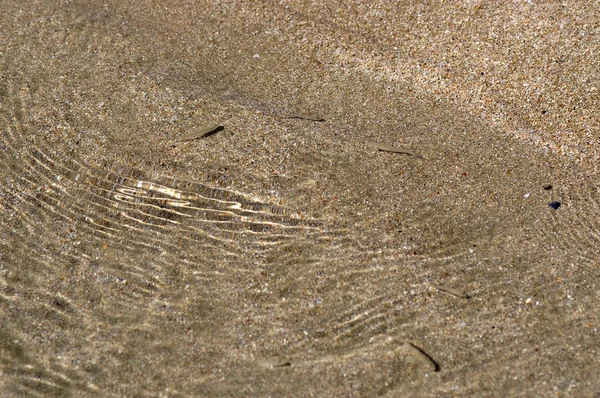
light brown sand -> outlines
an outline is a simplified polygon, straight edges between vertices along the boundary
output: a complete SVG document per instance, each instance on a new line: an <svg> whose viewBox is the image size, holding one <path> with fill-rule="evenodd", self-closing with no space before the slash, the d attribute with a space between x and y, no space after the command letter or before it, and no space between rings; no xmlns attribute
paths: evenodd
<svg viewBox="0 0 600 398"><path fill-rule="evenodd" d="M598 6L581 3L544 5L528 1L431 4L380 2L103 2L6 2L0 15L0 82L1 130L0 215L0 389L6 395L193 396L591 396L600 392L598 358L600 235L598 99ZM181 138L208 124L222 124L225 130L188 143ZM416 151L424 159L374 150L371 141ZM440 365L437 372L405 350L408 341ZM325 122L274 117L286 113L318 114ZM445 294L431 285L441 285L467 292L471 300ZM554 200L563 204L555 211L547 205Z"/></svg>

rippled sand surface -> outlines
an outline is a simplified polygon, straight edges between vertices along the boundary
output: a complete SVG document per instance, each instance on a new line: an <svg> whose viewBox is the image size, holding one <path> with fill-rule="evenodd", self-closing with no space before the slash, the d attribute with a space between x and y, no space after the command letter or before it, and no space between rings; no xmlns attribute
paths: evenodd
<svg viewBox="0 0 600 398"><path fill-rule="evenodd" d="M545 5L520 0L503 5L473 1L439 6L404 2L265 1L49 2L3 2L0 22L0 389L3 396L584 396L599 394L599 323L600 211L597 55L599 41L597 5ZM184 138L212 123L225 128L195 141ZM400 148L419 155L378 151L372 143Z"/></svg>

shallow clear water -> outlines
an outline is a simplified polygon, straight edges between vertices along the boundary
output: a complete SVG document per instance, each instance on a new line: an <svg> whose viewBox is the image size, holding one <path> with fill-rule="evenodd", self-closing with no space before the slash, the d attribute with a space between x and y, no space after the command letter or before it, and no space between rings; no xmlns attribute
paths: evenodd
<svg viewBox="0 0 600 398"><path fill-rule="evenodd" d="M31 4L21 13L14 4L1 20L10 34L3 43L0 73L0 198L2 205L0 240L0 389L10 395L53 395L348 396L497 393L550 383L566 389L570 380L584 381L597 369L596 359L583 358L578 346L595 353L598 243L598 189L582 169L509 138L447 104L414 94L396 83L346 73L289 51L288 44L251 35L254 26L225 25L227 5L212 5L225 14L207 13L202 23L174 26L167 12L146 15L137 7L118 9L92 4L41 6ZM188 132L215 120L225 125L224 131L190 143L178 139ZM417 150L424 158L378 152L365 143L373 140ZM276 118L277 113L304 111L325 116L325 122ZM405 346L406 341L418 346L438 364L438 373ZM463 289L473 297L468 301L439 291L433 284ZM267 7L276 17L297 15L284 9ZM565 204L555 211L547 205L556 199ZM545 369L544 378L527 370ZM560 374L564 360L570 372Z"/></svg>

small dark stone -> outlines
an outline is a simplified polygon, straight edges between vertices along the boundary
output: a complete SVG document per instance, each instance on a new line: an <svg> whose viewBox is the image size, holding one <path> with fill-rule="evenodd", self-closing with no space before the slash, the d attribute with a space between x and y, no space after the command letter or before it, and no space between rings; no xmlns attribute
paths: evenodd
<svg viewBox="0 0 600 398"><path fill-rule="evenodd" d="M554 187L551 185L546 185L548 186L544 186L544 190L550 190Z"/></svg>
<svg viewBox="0 0 600 398"><path fill-rule="evenodd" d="M561 205L561 203L557 201L554 201L549 204L550 208L551 207L555 210L557 210Z"/></svg>

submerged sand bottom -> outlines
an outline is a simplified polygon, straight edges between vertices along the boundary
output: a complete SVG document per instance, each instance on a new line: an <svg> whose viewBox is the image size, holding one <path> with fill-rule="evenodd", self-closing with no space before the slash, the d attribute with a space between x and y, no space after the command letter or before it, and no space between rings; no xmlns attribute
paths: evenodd
<svg viewBox="0 0 600 398"><path fill-rule="evenodd" d="M2 20L13 34L2 48L1 82L0 227L0 390L9 395L194 396L369 396L592 395L598 391L598 255L600 211L597 176L590 168L518 141L444 102L418 94L409 87L374 80L286 52L286 47L274 37L270 56L253 47L252 35L223 39L215 48L207 45L211 25L172 25L178 18L146 14L135 4L116 10L91 3L45 9L25 2L26 15ZM225 128L207 137L186 141L180 138L212 122ZM368 142L408 149L422 157L379 151ZM285 113L303 113L325 121L277 117ZM220 27L221 35L234 34L234 24Z"/></svg>

